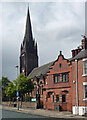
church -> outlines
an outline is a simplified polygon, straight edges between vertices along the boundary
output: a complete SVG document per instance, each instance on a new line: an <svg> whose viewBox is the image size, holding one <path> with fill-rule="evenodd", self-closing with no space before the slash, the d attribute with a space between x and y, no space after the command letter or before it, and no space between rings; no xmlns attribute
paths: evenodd
<svg viewBox="0 0 87 120"><path fill-rule="evenodd" d="M28 76L35 67L38 67L38 58L37 47L37 43L36 43L34 38L33 37L31 23L29 10L29 6L28 8L27 17L26 22L26 26L24 38L22 45L21 43L21 48L20 63L20 73L22 73L26 76Z"/></svg>
<svg viewBox="0 0 87 120"><path fill-rule="evenodd" d="M83 114L87 113L87 39L84 35L79 48L78 46L77 48L72 50L72 57L68 59L69 58L65 58L62 52L60 50L57 60L51 62L46 64L39 67L38 64L38 50L37 44L34 38L33 38L31 22L30 18L29 7L28 9L26 22L26 26L25 33L23 42L21 45L20 64L20 73L22 73L26 76L30 77L33 81L34 85L34 90L32 93L32 97L36 98L37 106L37 108L41 108L53 110L66 111L70 111L74 114L85 115Z"/></svg>

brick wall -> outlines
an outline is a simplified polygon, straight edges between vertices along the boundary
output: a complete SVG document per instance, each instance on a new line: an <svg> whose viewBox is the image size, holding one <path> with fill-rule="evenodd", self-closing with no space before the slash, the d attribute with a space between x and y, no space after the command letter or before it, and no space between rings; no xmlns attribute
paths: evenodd
<svg viewBox="0 0 87 120"><path fill-rule="evenodd" d="M87 76L83 76L85 77L81 76L83 75L83 62L84 61L80 60L78 62L78 95L79 101L78 99L79 105L80 106L87 106L87 104L85 100L83 100L84 98L84 89L83 82L87 82ZM75 83L73 83L73 100L72 103L73 101L73 106L75 106L77 102L76 103L76 62L74 62L76 61L72 62L72 80L75 81Z"/></svg>
<svg viewBox="0 0 87 120"><path fill-rule="evenodd" d="M54 63L52 67L53 68L51 68L49 73L47 73L46 84L46 86L44 88L43 99L44 109L54 109L54 105L59 105L61 106L61 110L72 111L72 87L71 72L71 68L70 64L67 59L64 58L63 55L59 55L58 58ZM62 73L66 73L68 72L69 74L69 81L67 82L62 82ZM58 83L54 83L54 74L60 74L60 82ZM64 103L62 103L62 95L65 94L66 96L66 102ZM56 99L56 95L59 95L59 101L57 104ZM52 101L52 97L54 94L54 102ZM46 98L48 96L47 100L46 102ZM61 63L61 68L60 66Z"/></svg>

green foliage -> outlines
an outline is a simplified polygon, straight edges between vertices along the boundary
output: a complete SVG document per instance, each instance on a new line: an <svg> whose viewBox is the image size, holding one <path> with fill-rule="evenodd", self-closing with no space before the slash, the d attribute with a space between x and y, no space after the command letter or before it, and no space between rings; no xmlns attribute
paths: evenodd
<svg viewBox="0 0 87 120"><path fill-rule="evenodd" d="M12 82L6 77L2 77L2 79L0 81L0 86L2 89L2 101L7 101L8 100L8 96L7 98L5 91L8 87L8 84Z"/></svg>
<svg viewBox="0 0 87 120"><path fill-rule="evenodd" d="M17 91L17 81L18 83L18 90L20 94L20 96L22 96L27 93L31 92L33 89L34 88L33 83L30 78L27 77L22 74L20 74L18 78L19 79L14 80L14 83Z"/></svg>
<svg viewBox="0 0 87 120"><path fill-rule="evenodd" d="M7 77L2 77L2 79L0 81L0 85L1 85L3 89L7 89L8 85L8 83L12 83L11 82Z"/></svg>
<svg viewBox="0 0 87 120"><path fill-rule="evenodd" d="M16 98L16 88L13 83L8 83L8 87L6 91L5 90L6 95L9 99L13 99Z"/></svg>
<svg viewBox="0 0 87 120"><path fill-rule="evenodd" d="M17 85L18 85L18 90L21 98L27 93L31 92L34 89L33 82L31 81L31 79L23 75L23 74L20 74L19 76L18 79L14 80L13 83L11 82L8 79L6 79L5 78L3 79L3 85L7 87L7 89L5 90L5 93L6 95L9 99L15 99L17 96L16 96L16 93L17 93ZM6 81L4 82L4 81ZM5 83L5 82L7 82ZM17 84L18 83L18 84ZM8 86L8 87L7 86Z"/></svg>

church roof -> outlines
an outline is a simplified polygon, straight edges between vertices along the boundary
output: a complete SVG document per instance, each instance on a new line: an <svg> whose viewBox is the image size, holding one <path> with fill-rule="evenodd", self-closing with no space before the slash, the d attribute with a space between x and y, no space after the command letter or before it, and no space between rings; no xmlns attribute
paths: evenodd
<svg viewBox="0 0 87 120"><path fill-rule="evenodd" d="M76 59L80 59L87 58L87 49L82 49L74 58L70 59L70 61L74 61Z"/></svg>
<svg viewBox="0 0 87 120"><path fill-rule="evenodd" d="M51 62L47 64L41 66L33 69L32 72L27 76L33 78L35 77L38 77L42 75L45 75L48 71L49 73L49 68L51 68L51 67L55 61L54 61L52 62ZM85 50L86 49L82 49L74 58L70 58L67 60L72 61L74 61L76 59L80 59L87 58L87 49Z"/></svg>
<svg viewBox="0 0 87 120"><path fill-rule="evenodd" d="M51 65L55 62L50 62L50 63L43 65L39 67L33 69L32 72L27 76L31 78L42 76L40 75L45 75L48 71L49 73L49 68L51 68Z"/></svg>

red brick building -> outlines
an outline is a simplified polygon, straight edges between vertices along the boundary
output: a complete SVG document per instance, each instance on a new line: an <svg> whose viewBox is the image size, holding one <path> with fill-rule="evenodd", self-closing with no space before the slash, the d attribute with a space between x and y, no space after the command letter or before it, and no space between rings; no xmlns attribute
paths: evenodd
<svg viewBox="0 0 87 120"><path fill-rule="evenodd" d="M61 108L61 110L68 111L73 111L73 114L78 114L82 115L86 113L87 111L87 38L84 36L83 38L81 47L74 50L72 50L72 58L70 59L65 59L61 52L60 53L57 60L53 62L51 62L42 66L38 67L38 59L37 44L35 44L35 39L33 38L32 31L30 16L29 11L29 7L28 10L26 22L26 28L23 42L21 45L20 65L20 72L29 77L33 80L34 86L34 91L32 92L32 96L37 99L37 105L39 109L43 100L43 108L46 109L51 109L56 110Z"/></svg>
<svg viewBox="0 0 87 120"><path fill-rule="evenodd" d="M34 91L32 91L32 97L35 98L36 98L37 106L37 108L42 108L43 106L42 102L43 104L43 88L45 85L45 83L47 72L49 72L49 69L53 63L54 62L50 62L50 63L43 65L39 67L33 69L31 73L30 73L28 77L29 77L33 80L34 86Z"/></svg>
<svg viewBox="0 0 87 120"><path fill-rule="evenodd" d="M83 114L87 113L87 38L84 37L82 41L82 50L76 55L75 56L76 51L75 49L72 53L73 57L71 61L72 65L72 79L73 83L72 86L73 84L72 88L73 86L72 99L72 106L73 114L85 115Z"/></svg>
<svg viewBox="0 0 87 120"><path fill-rule="evenodd" d="M45 79L45 84L43 94L43 108L46 109L51 109L55 110L61 108L61 110L72 111L74 115L75 114L84 115L86 112L87 114L87 38L84 36L82 40L82 45L76 49L74 50L72 50L72 58L68 60L69 59L65 59L61 52L60 53L57 60L53 63L52 67L47 74L46 81Z"/></svg>
<svg viewBox="0 0 87 120"><path fill-rule="evenodd" d="M36 97L37 101L37 105L39 109L42 101L43 101L43 108L46 109L58 110L60 109L64 111L72 111L74 115L75 114L84 115L86 112L87 114L87 38L85 37L83 37L81 46L74 50L72 50L72 58L68 59L65 59L60 50L60 55L59 55L57 60L53 62L47 64L40 67L34 68L28 77L30 77L33 79L34 85L33 97Z"/></svg>
<svg viewBox="0 0 87 120"><path fill-rule="evenodd" d="M68 59L65 59L64 56L63 57L61 50L60 52L60 56L59 54L58 58L53 64L51 70L50 68L48 74L47 72L47 77L45 81L45 85L43 91L43 108L46 109L50 109L55 110L60 109L66 111L64 110L71 111L72 111L72 86L71 71L71 66L70 66L71 64Z"/></svg>

